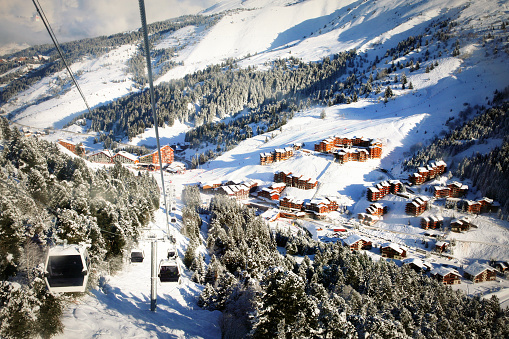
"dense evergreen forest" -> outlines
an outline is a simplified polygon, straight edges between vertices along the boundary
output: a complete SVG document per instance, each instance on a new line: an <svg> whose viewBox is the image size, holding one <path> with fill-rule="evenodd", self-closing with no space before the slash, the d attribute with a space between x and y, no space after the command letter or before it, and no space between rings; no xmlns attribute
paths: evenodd
<svg viewBox="0 0 509 339"><path fill-rule="evenodd" d="M488 300L468 297L461 291L455 291L420 273L384 260L374 261L364 254L353 252L339 244L326 244L314 241L303 232L297 236L279 233L274 236L259 217L255 216L253 211L224 196L215 196L210 205L211 216L206 243L212 258L206 269L196 263L193 277L206 285L199 299L199 305L210 310L221 310L223 314L221 326L225 338L249 337L254 338L381 338L470 338L475 337L500 338L509 336L509 311L500 309L497 298ZM277 246L292 248L305 258L299 265L291 255L283 256L277 251Z"/></svg>
<svg viewBox="0 0 509 339"><path fill-rule="evenodd" d="M57 297L48 293L43 278L44 251L58 240L67 240L69 244L83 242L91 244L89 251L93 267L92 280L97 279L97 272L107 269L106 264L117 262L127 247L137 240L140 227L144 226L151 220L154 210L159 207L159 189L152 175L132 173L120 164L105 169L91 170L81 158L64 155L55 144L32 137L25 138L16 128L10 128L7 119L0 118L0 188L2 193L0 199L0 337L7 338L34 337L38 335L48 337L62 330L60 318L67 297Z"/></svg>
<svg viewBox="0 0 509 339"><path fill-rule="evenodd" d="M457 177L471 179L473 183L484 195L501 203L501 218L505 219L509 218L509 106L509 102L499 103L507 92L507 90L495 94L494 102L498 104L491 108L479 108L474 117L462 125L454 129L442 137L437 137L427 146L418 151L415 155L404 162L405 169L416 167L435 159L443 159L449 162L449 166ZM501 146L496 148L487 154L474 154L454 162L453 157L475 145L486 144L489 139L498 139L503 140ZM468 107L456 119L463 120L474 112L472 108ZM452 120L450 124L456 124Z"/></svg>
<svg viewBox="0 0 509 339"><path fill-rule="evenodd" d="M359 84L354 74L344 82L338 82L338 78L345 74L348 63L353 66L352 60L356 58L355 51L338 54L319 63L305 63L295 58L280 60L273 63L269 71L259 71L253 68L239 69L233 60L197 72L182 79L159 85L155 89L156 102L160 128L165 124L172 126L176 120L183 122L193 121L196 127L186 134L186 141L196 148L201 144L215 144L217 153L227 151L246 138L280 128L292 117L294 112L315 103L330 105L357 99L357 94L352 98L345 96L345 92L354 91L354 85ZM107 145L111 145L113 141L124 136L133 137L153 126L148 92L144 91L118 100L108 105L96 109L94 113L81 116L91 120L91 129L97 131L110 131L99 139ZM243 114L227 123L213 121L241 113ZM205 162L216 154L201 155L200 162Z"/></svg>

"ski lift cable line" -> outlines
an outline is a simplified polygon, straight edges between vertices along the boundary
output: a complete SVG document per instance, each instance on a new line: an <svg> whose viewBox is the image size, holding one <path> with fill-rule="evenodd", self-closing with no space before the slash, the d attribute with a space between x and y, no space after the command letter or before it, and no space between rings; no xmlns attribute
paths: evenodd
<svg viewBox="0 0 509 339"><path fill-rule="evenodd" d="M87 108L89 113L92 115L91 110L81 89L73 73L64 56L57 39L52 29L38 0L32 0L32 1L44 24L63 62L67 70L71 77L73 82L78 90Z"/></svg>
<svg viewBox="0 0 509 339"><path fill-rule="evenodd" d="M149 89L153 116L157 147L157 151L159 160L160 173L161 177L161 186L163 194L164 204L166 213L166 224L169 232L169 225L168 208L165 188L162 161L160 141L158 130L158 121L156 109L154 90L153 83L152 71L149 46L148 33L146 21L146 17L144 0L139 0L139 5L141 21L144 39L144 46L146 58L147 69L149 84Z"/></svg>

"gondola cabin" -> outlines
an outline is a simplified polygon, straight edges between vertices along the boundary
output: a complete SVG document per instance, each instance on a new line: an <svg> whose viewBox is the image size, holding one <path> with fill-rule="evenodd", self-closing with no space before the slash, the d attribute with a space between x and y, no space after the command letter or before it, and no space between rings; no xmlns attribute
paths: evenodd
<svg viewBox="0 0 509 339"><path fill-rule="evenodd" d="M160 279L160 282L179 282L180 274L180 268L176 260L172 259L173 260L167 260L163 259L160 263L159 268L159 273L158 275Z"/></svg>
<svg viewBox="0 0 509 339"><path fill-rule="evenodd" d="M58 245L50 249L47 256L45 266L45 281L50 292L85 292L88 283L90 264L90 260L86 246L73 244L71 245Z"/></svg>
<svg viewBox="0 0 509 339"><path fill-rule="evenodd" d="M172 260L170 259L176 260L178 256L178 254L174 246L170 246L170 247L167 251L167 259L170 260Z"/></svg>
<svg viewBox="0 0 509 339"><path fill-rule="evenodd" d="M172 223L175 223L177 221L175 217L172 217L171 220Z"/></svg>
<svg viewBox="0 0 509 339"><path fill-rule="evenodd" d="M130 260L132 263L135 262L143 262L144 258L144 251L140 249L132 249L131 252Z"/></svg>

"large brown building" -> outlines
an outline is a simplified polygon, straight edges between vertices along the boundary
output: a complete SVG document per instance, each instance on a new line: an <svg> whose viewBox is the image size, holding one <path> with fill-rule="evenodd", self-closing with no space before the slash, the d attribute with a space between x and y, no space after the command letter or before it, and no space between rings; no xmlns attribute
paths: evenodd
<svg viewBox="0 0 509 339"><path fill-rule="evenodd" d="M161 147L160 152L161 150L161 158L163 164L171 164L174 160L174 152L172 148L168 145ZM153 152L139 157L139 161L140 163L149 164L155 164L155 165L159 164L159 159L158 152L157 150Z"/></svg>

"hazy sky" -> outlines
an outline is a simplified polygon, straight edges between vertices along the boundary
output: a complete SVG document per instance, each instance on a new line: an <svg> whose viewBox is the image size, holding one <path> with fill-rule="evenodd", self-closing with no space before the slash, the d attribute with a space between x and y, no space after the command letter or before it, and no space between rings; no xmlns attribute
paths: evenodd
<svg viewBox="0 0 509 339"><path fill-rule="evenodd" d="M93 37L103 35L107 35L141 27L138 0L38 0L48 19L57 38L61 42L87 37ZM35 45L52 42L41 20L37 20L35 6L31 0L0 0L0 46L12 43ZM194 14L220 1L217 0L145 0L146 14L148 23L177 17L184 14Z"/></svg>

